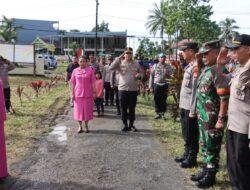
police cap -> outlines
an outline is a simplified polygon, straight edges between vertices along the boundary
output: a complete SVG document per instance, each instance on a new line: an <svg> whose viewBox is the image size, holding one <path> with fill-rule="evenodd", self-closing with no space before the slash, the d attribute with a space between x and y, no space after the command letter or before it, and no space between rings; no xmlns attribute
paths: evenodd
<svg viewBox="0 0 250 190"><path fill-rule="evenodd" d="M179 48L179 50L184 51L188 49L195 50L193 51L198 51L199 47L198 49L198 43L194 42L186 42L182 44Z"/></svg>
<svg viewBox="0 0 250 190"><path fill-rule="evenodd" d="M239 35L235 37L232 41L232 43L227 43L225 44L226 48L231 49L236 49L240 47L241 46L250 46L250 35L244 34L240 35Z"/></svg>

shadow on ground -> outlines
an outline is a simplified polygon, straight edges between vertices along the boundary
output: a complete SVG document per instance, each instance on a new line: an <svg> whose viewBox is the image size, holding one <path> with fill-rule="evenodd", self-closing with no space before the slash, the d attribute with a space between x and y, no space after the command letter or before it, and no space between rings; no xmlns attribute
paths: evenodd
<svg viewBox="0 0 250 190"><path fill-rule="evenodd" d="M35 181L20 179L17 181L19 182L13 185L13 182L16 181L16 178L10 176L5 180L0 181L0 189L3 190L31 190L35 189L54 190L70 190L68 189L77 190L113 190L110 188L100 187L92 186L94 185L81 184L74 182L70 181L66 181L62 183L51 183Z"/></svg>

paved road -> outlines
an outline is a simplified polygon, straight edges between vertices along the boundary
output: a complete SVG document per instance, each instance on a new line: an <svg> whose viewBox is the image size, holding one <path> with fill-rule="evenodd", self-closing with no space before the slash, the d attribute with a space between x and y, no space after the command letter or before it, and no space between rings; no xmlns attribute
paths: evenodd
<svg viewBox="0 0 250 190"><path fill-rule="evenodd" d="M77 134L77 128L76 124L72 119L72 109L65 115L59 116L57 120L53 132L41 141L38 149L26 160L19 167L22 174L8 189L15 190L32 190L30 189L63 190L69 189L76 190L80 189L93 190L176 190L195 189L185 177L183 171L173 162L171 157L168 156L164 147L155 137L151 128L145 118L140 115L135 125L141 130L136 133L132 132L126 133L120 132L121 123L118 117L114 115L114 111L110 107L103 118L95 118L90 124L91 133L87 134Z"/></svg>

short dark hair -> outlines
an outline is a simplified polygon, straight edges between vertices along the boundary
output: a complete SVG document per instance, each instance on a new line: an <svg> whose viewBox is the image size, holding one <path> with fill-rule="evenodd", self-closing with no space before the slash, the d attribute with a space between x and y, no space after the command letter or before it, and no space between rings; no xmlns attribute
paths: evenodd
<svg viewBox="0 0 250 190"><path fill-rule="evenodd" d="M102 75L100 71L97 71L95 74L95 75L98 74L100 75L100 79L102 79Z"/></svg>
<svg viewBox="0 0 250 190"><path fill-rule="evenodd" d="M129 51L133 52L133 48L129 47L127 47L123 50L125 51Z"/></svg>

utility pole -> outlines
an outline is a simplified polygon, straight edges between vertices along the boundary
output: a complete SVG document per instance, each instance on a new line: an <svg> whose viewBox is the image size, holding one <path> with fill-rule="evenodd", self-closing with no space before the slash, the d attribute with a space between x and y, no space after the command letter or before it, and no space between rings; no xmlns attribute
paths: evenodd
<svg viewBox="0 0 250 190"><path fill-rule="evenodd" d="M96 0L96 19L95 34L95 56L97 56L97 37L98 23L98 8L99 4L98 0Z"/></svg>

